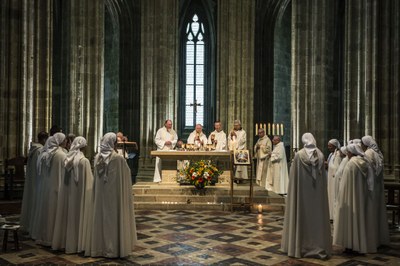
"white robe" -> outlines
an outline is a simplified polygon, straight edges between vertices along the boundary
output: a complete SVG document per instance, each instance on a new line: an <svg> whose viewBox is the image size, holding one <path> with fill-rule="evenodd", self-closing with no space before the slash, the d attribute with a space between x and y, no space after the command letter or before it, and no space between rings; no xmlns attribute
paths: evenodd
<svg viewBox="0 0 400 266"><path fill-rule="evenodd" d="M56 213L58 204L58 196L59 192L60 184L64 178L65 171L64 166L64 160L66 156L64 150L59 146L50 163L50 167L47 172L44 173L42 182L42 193L41 208L38 210L39 214L39 233L36 240L40 244L47 246L51 246L52 242L56 217Z"/></svg>
<svg viewBox="0 0 400 266"><path fill-rule="evenodd" d="M335 174L339 166L342 159L340 155L340 153L339 149L337 149L332 153L331 153L329 158L328 159L328 188L327 186L328 191L329 211L330 215L330 219L334 219L334 208L335 210L334 204L336 200L337 195L335 193L338 181L336 177L335 179Z"/></svg>
<svg viewBox="0 0 400 266"><path fill-rule="evenodd" d="M341 246L362 253L372 253L376 252L376 245L375 232L371 232L370 220L370 214L368 211L368 206L371 202L369 198L371 193L368 189L367 181L369 169L369 162L360 156L353 156L347 163L345 167L341 178L338 198L337 209L334 220L333 244Z"/></svg>
<svg viewBox="0 0 400 266"><path fill-rule="evenodd" d="M197 134L197 133L198 132L194 131L191 133L190 134L187 140L188 145L189 144L197 144L200 148L201 143L197 143L195 140L195 138ZM200 136L200 142L203 142L203 146L205 144L207 144L207 136L202 132L201 131L199 138Z"/></svg>
<svg viewBox="0 0 400 266"><path fill-rule="evenodd" d="M32 143L28 156L26 170L26 174L24 187L22 204L21 209L20 223L23 228L26 232L31 232L32 225L34 213L34 208L36 200L37 191L36 186L37 180L37 160L41 149L43 145L39 143Z"/></svg>
<svg viewBox="0 0 400 266"><path fill-rule="evenodd" d="M172 128L169 132L166 128L167 127L161 127L157 132L154 140L157 147L157 150L173 150L177 142L178 138L178 137L176 133ZM156 157L156 159L154 177L153 181L156 182L161 182L162 160L158 157ZM167 141L171 141L172 145L165 145L166 140Z"/></svg>
<svg viewBox="0 0 400 266"><path fill-rule="evenodd" d="M130 255L137 241L136 227L133 202L131 176L129 167L123 157L114 152L112 152L106 171L107 178L102 178L98 171L98 166L95 166L94 173L94 189L93 193L94 199L91 240L91 245L90 250L85 250L85 255L95 257L99 256L112 258L119 257L125 257Z"/></svg>
<svg viewBox="0 0 400 266"><path fill-rule="evenodd" d="M214 135L215 140L217 140L217 143L215 149L217 151L227 150L227 145L226 147L227 142L227 138L225 132L221 130L219 132L215 130L216 131L211 132L208 138L208 144L212 144L211 137L211 135Z"/></svg>
<svg viewBox="0 0 400 266"><path fill-rule="evenodd" d="M256 180L257 184L263 187L267 187L267 190L272 190L272 189L271 185L272 181L268 182L267 178L269 166L269 153L270 153L272 149L272 145L271 141L267 135L263 136L265 137L259 138L254 147L254 152L256 160L257 158L256 175ZM258 149L257 150L257 145L260 145Z"/></svg>
<svg viewBox="0 0 400 266"><path fill-rule="evenodd" d="M75 175L73 170L66 172L63 183L61 185L59 196L56 220L52 244L52 249L64 249L67 254L75 253L90 249L90 237L93 215L92 216L93 204L92 192L93 190L93 176L90 163L87 158L81 158L79 162L78 171L79 180L76 183L75 179Z"/></svg>
<svg viewBox="0 0 400 266"><path fill-rule="evenodd" d="M283 142L279 142L273 149L271 154L269 167L268 174L268 179L273 181L272 186L272 191L278 194L287 194L287 190L289 181L287 161L284 144Z"/></svg>
<svg viewBox="0 0 400 266"><path fill-rule="evenodd" d="M365 151L365 156L371 164L375 179L373 190L372 193L372 203L368 207L368 211L371 212L370 218L374 220L371 221L373 229L372 229L376 234L377 248L381 245L389 245L390 243L389 231L385 198L384 184L383 171L380 169L376 169L377 162L375 161L379 160L379 155L373 149L369 148Z"/></svg>
<svg viewBox="0 0 400 266"><path fill-rule="evenodd" d="M318 157L321 162L320 166L313 166L305 149L301 149L295 156L294 160L291 166L290 172L283 231L282 234L282 250L291 257L301 258L302 257L314 257L324 259L330 256L332 247L328 205L326 172L323 163L323 155L320 150L316 150ZM318 159L313 154L312 160ZM314 180L313 173L316 175Z"/></svg>
<svg viewBox="0 0 400 266"><path fill-rule="evenodd" d="M234 136L233 139L229 133L228 140L228 146L229 150L245 150L247 149L246 140L246 133L243 129L239 129L241 130L235 131L236 135L236 139ZM247 166L239 165L236 168L234 176L237 178L246 179L248 179Z"/></svg>

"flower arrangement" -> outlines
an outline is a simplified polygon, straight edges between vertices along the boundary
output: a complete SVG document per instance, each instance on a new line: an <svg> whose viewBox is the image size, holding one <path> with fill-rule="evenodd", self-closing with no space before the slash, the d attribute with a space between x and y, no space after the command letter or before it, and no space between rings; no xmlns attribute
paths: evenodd
<svg viewBox="0 0 400 266"><path fill-rule="evenodd" d="M217 168L216 164L209 160L200 160L198 161L190 161L189 165L185 169L185 175L187 180L193 185L197 188L200 189L204 188L206 185L210 185L212 182L216 182L218 177L222 174L223 171L221 171Z"/></svg>

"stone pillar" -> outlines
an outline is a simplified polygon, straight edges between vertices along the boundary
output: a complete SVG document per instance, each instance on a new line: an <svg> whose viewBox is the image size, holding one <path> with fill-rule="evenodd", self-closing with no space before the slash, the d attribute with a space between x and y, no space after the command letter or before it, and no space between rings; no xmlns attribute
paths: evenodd
<svg viewBox="0 0 400 266"><path fill-rule="evenodd" d="M316 139L318 147L323 150L329 138L340 138L337 136L330 136L338 124L331 120L337 116L337 108L330 97L339 89L333 87L333 80L337 72L333 62L333 58L335 31L334 19L337 14L335 4L333 0L306 0L304 1L292 1L292 50L291 89L292 148L302 148L301 137L303 133L308 132L312 133ZM330 109L327 103L332 105Z"/></svg>
<svg viewBox="0 0 400 266"><path fill-rule="evenodd" d="M0 2L0 63L1 67L0 78L0 104L1 108L0 121L0 160L20 155L26 155L32 140L36 141L37 133L43 130L47 131L51 124L52 76L52 17L52 1L48 0L20 1L5 0Z"/></svg>
<svg viewBox="0 0 400 266"><path fill-rule="evenodd" d="M61 39L61 63L62 67L55 70L60 77L58 81L60 85L59 97L54 106L59 105L56 114L55 123L62 125L65 133L72 133L83 136L87 139L89 147L86 152L86 156L90 158L95 154L99 141L103 134L103 111L104 69L104 5L102 1L88 1L73 0L61 2L61 31L56 33L61 34L57 37Z"/></svg>
<svg viewBox="0 0 400 266"><path fill-rule="evenodd" d="M234 119L240 119L244 129L247 133L248 142L247 144L250 149L255 132L253 124L254 78L254 38L255 16L255 1L249 0L218 0L217 51L217 115L224 125L225 130L228 135L233 126Z"/></svg>
<svg viewBox="0 0 400 266"><path fill-rule="evenodd" d="M374 132L379 145L385 157L385 179L395 180L400 183L400 158L399 154L400 140L399 106L400 98L399 90L400 86L399 77L400 45L399 47L400 35L400 1L392 0L387 1L379 1L378 12L381 16L377 16L379 20L378 37L377 56L376 60L378 65L377 69L378 77L377 84L374 89L375 100L376 118L376 126Z"/></svg>
<svg viewBox="0 0 400 266"><path fill-rule="evenodd" d="M344 77L345 81L344 86L344 141L354 138L359 138L365 135L375 135L376 131L375 103L376 99L377 81L377 63L376 59L377 45L377 1L373 0L358 0L354 1L347 1L345 5L345 17L344 62Z"/></svg>
<svg viewBox="0 0 400 266"><path fill-rule="evenodd" d="M155 149L154 139L157 129L163 126L166 119L171 119L173 122L173 128L177 129L178 78L179 74L178 69L178 15L179 5L178 0L150 0L141 2L141 93L140 91L141 105L140 110L141 114L140 129L141 133L140 138L140 147L142 163L146 163L146 159L153 163L150 156L150 151Z"/></svg>

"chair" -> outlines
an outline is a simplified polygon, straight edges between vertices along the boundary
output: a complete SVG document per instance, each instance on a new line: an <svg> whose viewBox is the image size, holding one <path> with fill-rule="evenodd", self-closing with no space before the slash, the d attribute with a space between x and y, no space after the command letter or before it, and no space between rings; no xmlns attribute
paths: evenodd
<svg viewBox="0 0 400 266"><path fill-rule="evenodd" d="M396 219L396 212L397 214L397 223L400 224L400 183L396 183L390 182L392 183L385 183L384 185L385 189L387 192L387 203L386 205L387 211L392 211L392 225L395 225Z"/></svg>
<svg viewBox="0 0 400 266"><path fill-rule="evenodd" d="M15 196L14 193L19 191L23 191L23 188L25 180L25 170L27 159L28 158L20 156L14 158L5 160L5 174L4 195L6 199L12 200Z"/></svg>

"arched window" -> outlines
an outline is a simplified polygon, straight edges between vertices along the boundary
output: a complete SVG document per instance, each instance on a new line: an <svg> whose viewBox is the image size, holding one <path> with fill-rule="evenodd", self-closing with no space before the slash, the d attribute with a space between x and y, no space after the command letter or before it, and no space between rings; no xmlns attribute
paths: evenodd
<svg viewBox="0 0 400 266"><path fill-rule="evenodd" d="M215 112L215 55L214 51L215 43L215 35L212 25L213 17L209 7L214 5L210 5L211 1L191 0L187 5L182 7L180 27L180 82L179 127L179 135L182 139L186 139L190 132L194 130L196 124L202 124L205 132L209 132L212 128Z"/></svg>
<svg viewBox="0 0 400 266"><path fill-rule="evenodd" d="M204 124L204 97L205 99L204 90L204 63L205 51L204 47L205 45L204 40L205 32L203 23L199 21L197 14L194 14L192 21L187 24L186 31L186 61L185 68L186 72L185 87L185 127L193 127L197 124Z"/></svg>

